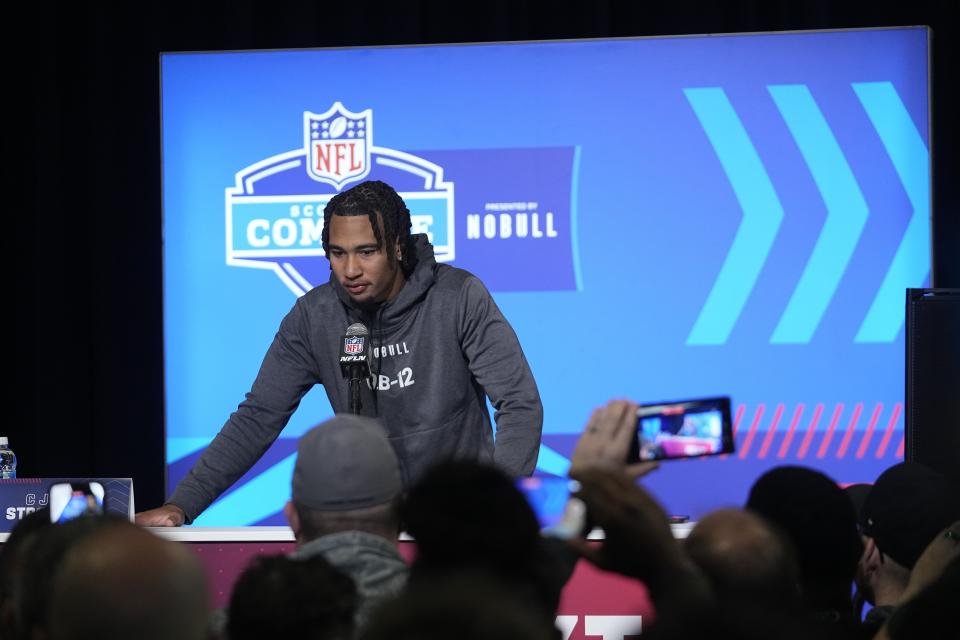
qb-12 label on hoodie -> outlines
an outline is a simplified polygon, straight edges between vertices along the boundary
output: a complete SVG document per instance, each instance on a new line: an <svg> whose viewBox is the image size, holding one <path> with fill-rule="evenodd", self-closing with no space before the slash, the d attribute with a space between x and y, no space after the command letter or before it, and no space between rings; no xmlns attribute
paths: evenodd
<svg viewBox="0 0 960 640"><path fill-rule="evenodd" d="M574 234L577 148L573 147L427 151L409 152L375 146L373 109L353 113L337 101L325 113L303 112L303 147L268 157L235 173L235 185L226 189L226 261L228 265L272 270L296 296L328 281L330 269L322 248L323 209L333 196L365 180L381 180L393 186L410 208L412 233L426 233L440 262L449 262L477 274L491 291L550 291L579 289Z"/></svg>

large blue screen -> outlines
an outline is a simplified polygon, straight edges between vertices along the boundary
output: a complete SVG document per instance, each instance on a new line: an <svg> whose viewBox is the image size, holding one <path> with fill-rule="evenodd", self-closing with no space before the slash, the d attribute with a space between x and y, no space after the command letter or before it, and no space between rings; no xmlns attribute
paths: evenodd
<svg viewBox="0 0 960 640"><path fill-rule="evenodd" d="M737 452L727 457L664 463L646 482L671 512L698 516L711 508L742 503L754 478L778 463L815 466L841 482L870 481L903 454L904 288L928 285L930 261L929 212L928 31L912 29L559 42L162 55L166 409L168 485L173 489L248 390L277 327L297 296L329 278L319 239L323 206L333 194L363 179L383 179L409 202L415 231L429 233L441 259L474 272L485 282L520 338L541 390L546 415L539 473L564 474L577 435L593 408L617 396L648 402L730 394L733 399ZM332 413L322 389L314 388L265 458L195 522L200 525L280 524L298 436Z"/></svg>

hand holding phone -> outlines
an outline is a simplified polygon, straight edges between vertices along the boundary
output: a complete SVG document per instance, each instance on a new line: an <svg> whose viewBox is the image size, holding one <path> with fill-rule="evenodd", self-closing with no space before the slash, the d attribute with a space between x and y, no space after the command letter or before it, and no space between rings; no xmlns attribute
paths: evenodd
<svg viewBox="0 0 960 640"><path fill-rule="evenodd" d="M657 462L638 462L639 458L635 456L631 460L628 454L636 445L637 412L640 405L624 400L615 400L594 411L578 441L571 460L570 474L574 475L582 469L597 467L620 470L635 479L643 476L657 468Z"/></svg>

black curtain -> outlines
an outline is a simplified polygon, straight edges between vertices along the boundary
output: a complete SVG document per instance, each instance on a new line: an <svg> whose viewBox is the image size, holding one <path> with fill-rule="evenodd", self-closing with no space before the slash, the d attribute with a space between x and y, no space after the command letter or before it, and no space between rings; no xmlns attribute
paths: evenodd
<svg viewBox="0 0 960 640"><path fill-rule="evenodd" d="M20 459L20 476L133 476L140 509L159 504L163 497L163 392L159 93L158 52L607 37L923 25L933 27L934 270L937 286L960 287L958 200L956 141L956 23L947 17L952 0L899 2L757 0L644 2L583 2L578 9L557 2L398 2L384 7L374 3L258 0L205 2L37 3L20 15L7 8L4 41L4 162L10 178L7 241L15 291L6 297L6 307L15 320L10 396L17 409L4 429Z"/></svg>

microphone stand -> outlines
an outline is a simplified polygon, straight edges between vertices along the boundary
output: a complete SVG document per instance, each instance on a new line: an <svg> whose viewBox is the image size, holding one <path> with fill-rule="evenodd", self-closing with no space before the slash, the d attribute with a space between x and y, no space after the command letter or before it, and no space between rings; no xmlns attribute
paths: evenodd
<svg viewBox="0 0 960 640"><path fill-rule="evenodd" d="M361 404L360 391L360 378L357 374L356 370L354 369L350 378L349 383L350 407L351 414L360 415Z"/></svg>

